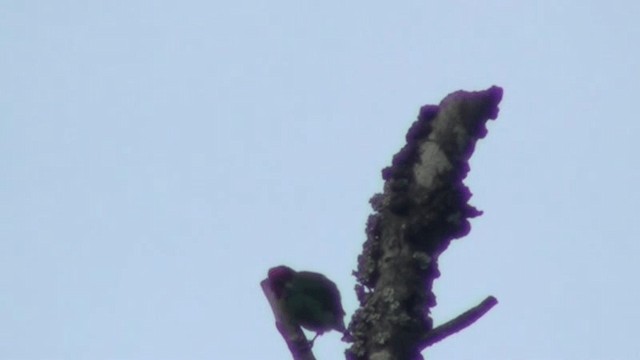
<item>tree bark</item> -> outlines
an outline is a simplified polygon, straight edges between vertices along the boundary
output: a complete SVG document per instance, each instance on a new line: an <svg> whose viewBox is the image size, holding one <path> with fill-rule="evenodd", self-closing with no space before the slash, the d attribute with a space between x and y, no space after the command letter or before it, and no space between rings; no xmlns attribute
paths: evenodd
<svg viewBox="0 0 640 360"><path fill-rule="evenodd" d="M367 236L362 253L358 258L358 269L354 273L358 281L356 290L361 307L355 313L349 326L353 344L347 351L347 358L353 360L407 360L422 359L421 350L471 324L498 302L491 296L477 307L440 327L434 329L429 309L437 304L432 289L433 281L439 276L438 259L441 253L446 250L452 240L466 235L471 229L468 219L481 215L480 211L468 204L471 193L463 182L469 170L469 159L474 150L476 141L487 134L486 122L497 117L499 103L502 97L502 89L495 86L483 91L475 92L458 91L449 95L437 106L423 106L417 119L406 134L407 143L393 158L392 165L383 170L384 192L373 196L370 201L375 212L369 217L366 230Z"/></svg>

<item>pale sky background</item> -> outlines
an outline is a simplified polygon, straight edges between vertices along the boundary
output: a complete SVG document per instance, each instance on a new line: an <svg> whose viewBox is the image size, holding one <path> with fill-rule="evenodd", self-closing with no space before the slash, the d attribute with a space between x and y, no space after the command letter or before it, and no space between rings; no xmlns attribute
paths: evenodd
<svg viewBox="0 0 640 360"><path fill-rule="evenodd" d="M480 90L495 84L505 89L498 120L489 124L489 136L478 143L467 182L474 194L471 203L486 213L474 220L470 236L454 242L441 259L442 276L436 283L439 306L433 311L436 324L451 319L492 293L501 303L472 327L427 350L428 359L557 360L640 359L639 211L638 98L640 91L640 1L515 1L511 0L395 1L44 1L0 0L0 359L287 359L291 357L275 328L272 313L258 285L270 266L282 264L325 273L339 285L348 317L357 308L351 274L363 241L370 196L382 189L381 171L404 143L404 135L423 104L435 104L455 89ZM346 346L335 332L316 341L318 359L340 359Z"/></svg>

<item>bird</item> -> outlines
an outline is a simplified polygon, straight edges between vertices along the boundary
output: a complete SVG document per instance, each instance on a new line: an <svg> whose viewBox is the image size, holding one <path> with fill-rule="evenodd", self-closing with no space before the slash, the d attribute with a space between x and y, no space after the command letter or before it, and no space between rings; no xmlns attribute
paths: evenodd
<svg viewBox="0 0 640 360"><path fill-rule="evenodd" d="M345 313L341 303L340 293L335 283L320 273L305 271L296 271L285 265L269 268L268 275L269 284L277 299L281 309L295 325L301 326L308 330L316 332L316 336L310 341L311 345L320 334L333 330L345 333L344 317Z"/></svg>

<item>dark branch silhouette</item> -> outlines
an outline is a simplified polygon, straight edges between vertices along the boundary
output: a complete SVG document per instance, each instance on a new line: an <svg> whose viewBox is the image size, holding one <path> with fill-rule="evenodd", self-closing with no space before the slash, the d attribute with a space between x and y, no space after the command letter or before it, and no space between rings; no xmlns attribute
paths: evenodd
<svg viewBox="0 0 640 360"><path fill-rule="evenodd" d="M430 346L458 332L471 325L486 313L494 306L498 303L497 299L493 296L489 296L475 307L470 309L464 313L446 323L443 324L433 329L426 334L423 345L425 347Z"/></svg>
<svg viewBox="0 0 640 360"><path fill-rule="evenodd" d="M284 312L278 304L278 300L267 279L266 279L261 282L262 289L270 304L276 320L276 327L282 336L286 343L295 360L316 360L311 350L311 346L300 326L296 325L290 318L286 312Z"/></svg>

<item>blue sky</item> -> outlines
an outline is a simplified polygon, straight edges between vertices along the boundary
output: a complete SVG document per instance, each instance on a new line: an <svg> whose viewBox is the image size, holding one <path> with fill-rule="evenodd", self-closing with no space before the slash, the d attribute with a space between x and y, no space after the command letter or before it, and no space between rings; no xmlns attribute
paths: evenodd
<svg viewBox="0 0 640 360"><path fill-rule="evenodd" d="M454 242L441 259L442 276L436 284L439 306L433 310L436 324L450 319L492 293L501 303L472 327L426 351L429 359L640 359L636 325L640 320L638 203L640 175L636 142L640 128L636 109L640 80L640 3L633 1L469 1L281 1L5 1L0 1L0 343L1 359L285 359L289 356L259 285L269 267L281 264L325 273L340 286L348 316L357 308L351 274L363 241L369 197L383 188L379 170L388 165L423 104L435 104L455 89L480 90L495 84L505 89L500 115L477 146L467 183L474 195L471 202L486 213L473 221L470 236ZM339 358L345 346L334 333L316 341L317 358Z"/></svg>

